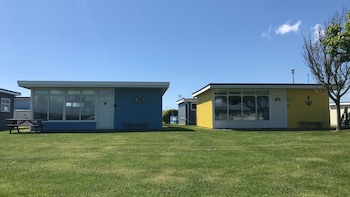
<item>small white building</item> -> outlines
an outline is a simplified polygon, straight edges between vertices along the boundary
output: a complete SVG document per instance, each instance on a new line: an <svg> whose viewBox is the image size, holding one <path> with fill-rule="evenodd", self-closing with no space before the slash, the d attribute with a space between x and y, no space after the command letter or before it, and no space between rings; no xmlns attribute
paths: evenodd
<svg viewBox="0 0 350 197"><path fill-rule="evenodd" d="M337 116L336 107L335 103L330 103L330 125L332 126L336 126L337 124ZM350 102L344 102L340 103L341 107L340 105L341 115L343 115L345 107L348 107L349 111L347 112L350 112Z"/></svg>

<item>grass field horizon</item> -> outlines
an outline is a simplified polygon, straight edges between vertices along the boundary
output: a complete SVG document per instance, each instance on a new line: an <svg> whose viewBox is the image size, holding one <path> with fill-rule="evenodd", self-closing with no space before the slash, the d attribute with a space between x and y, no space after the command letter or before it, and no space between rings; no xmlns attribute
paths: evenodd
<svg viewBox="0 0 350 197"><path fill-rule="evenodd" d="M212 130L191 126L176 126L167 128L165 132L156 131L140 132L66 133L10 134L6 131L0 132L0 196L350 196L350 131L346 130L335 133L331 131L253 131L221 130Z"/></svg>

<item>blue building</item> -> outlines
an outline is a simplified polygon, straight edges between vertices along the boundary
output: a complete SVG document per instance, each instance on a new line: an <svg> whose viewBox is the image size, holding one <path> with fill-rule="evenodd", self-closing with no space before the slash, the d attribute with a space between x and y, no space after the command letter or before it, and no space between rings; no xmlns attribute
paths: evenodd
<svg viewBox="0 0 350 197"><path fill-rule="evenodd" d="M68 81L18 81L19 86L31 90L31 116L34 119L44 119L44 131L61 131L80 130L84 131L91 130L158 130L162 128L162 97L169 86L169 82L122 82Z"/></svg>
<svg viewBox="0 0 350 197"><path fill-rule="evenodd" d="M20 93L0 88L0 130L7 130L7 123L6 119L13 118L14 102L14 98L21 95Z"/></svg>
<svg viewBox="0 0 350 197"><path fill-rule="evenodd" d="M183 98L177 101L178 107L178 124L183 125L196 125L196 106L197 102L196 99L187 98Z"/></svg>

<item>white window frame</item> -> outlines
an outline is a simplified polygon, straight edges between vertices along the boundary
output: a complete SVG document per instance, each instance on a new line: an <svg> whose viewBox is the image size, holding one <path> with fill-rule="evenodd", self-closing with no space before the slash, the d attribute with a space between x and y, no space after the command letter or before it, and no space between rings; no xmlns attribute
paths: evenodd
<svg viewBox="0 0 350 197"><path fill-rule="evenodd" d="M214 120L217 121L225 120L232 121L237 121L235 120L229 119L229 112L230 108L229 103L229 97L232 96L237 96L241 97L241 119L238 120L241 121L269 121L270 119L270 111L269 114L268 119L260 120L257 115L258 110L257 105L257 98L260 96L267 96L269 99L269 91L264 89L260 90L246 90L242 89L244 90L225 90L215 91L214 94L213 99L214 105L213 103L214 111ZM244 119L243 117L244 113L243 106L243 98L246 96L251 96L255 97L255 119ZM225 106L217 105L215 102L216 97L222 97L226 97L226 102ZM224 111L225 109L226 108L227 113L225 118L216 117L216 110L218 109ZM269 100L268 98L267 101Z"/></svg>
<svg viewBox="0 0 350 197"><path fill-rule="evenodd" d="M96 98L97 91L94 89L77 89L73 88L73 89L56 88L54 89L36 89L38 90L43 90L47 91L47 94L42 94L48 96L48 105L47 109L46 120L54 122L55 121L59 121L80 122L95 121L95 119L82 119L82 107L84 107L84 103L81 103L83 95L84 96L92 95L94 98L94 109L95 111L93 116L96 117ZM57 120L55 119L50 119L50 112L51 114L50 108L50 104L51 102L50 97L53 95L59 95L63 96L62 115L62 119ZM67 107L71 107L75 104L78 105L79 109L79 119L73 120L67 120ZM79 95L80 99L79 103L67 102L68 91L79 91L79 94L70 94L73 95ZM50 91L55 90L62 91L62 93L58 94L54 94ZM88 93L84 93L84 91L92 91L94 92L90 94ZM33 103L33 111L35 111L35 106ZM35 92L36 90L33 93L34 97L36 96Z"/></svg>
<svg viewBox="0 0 350 197"><path fill-rule="evenodd" d="M11 99L7 98L1 98L1 106L0 108L1 112L9 112L7 113L11 112ZM4 105L5 106L9 107L7 109L9 110L3 110L5 109ZM4 102L5 100L6 102L6 103Z"/></svg>

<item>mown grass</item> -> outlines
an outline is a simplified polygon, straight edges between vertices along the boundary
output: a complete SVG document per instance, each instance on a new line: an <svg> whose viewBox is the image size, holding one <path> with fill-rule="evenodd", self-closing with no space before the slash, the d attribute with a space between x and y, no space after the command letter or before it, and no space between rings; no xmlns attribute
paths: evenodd
<svg viewBox="0 0 350 197"><path fill-rule="evenodd" d="M14 134L10 135L6 132L0 132L0 196L350 196L350 131L335 133L328 131L252 131L208 130L195 127L180 127L169 129L165 132L127 132L105 133L64 133L42 134Z"/></svg>

